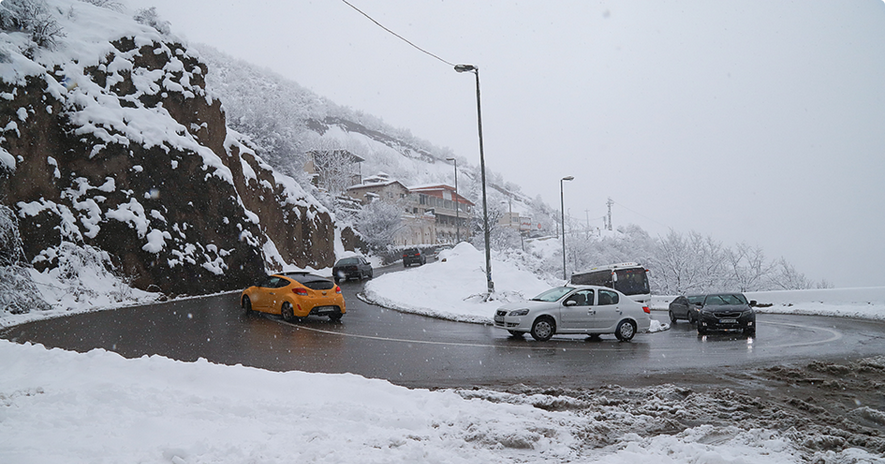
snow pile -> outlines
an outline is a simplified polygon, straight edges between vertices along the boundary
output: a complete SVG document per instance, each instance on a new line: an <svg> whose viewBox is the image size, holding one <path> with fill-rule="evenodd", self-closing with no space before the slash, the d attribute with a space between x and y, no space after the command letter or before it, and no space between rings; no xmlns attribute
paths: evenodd
<svg viewBox="0 0 885 464"><path fill-rule="evenodd" d="M867 319L885 320L885 287L863 288L819 289L761 292L750 292L746 294L749 299L756 300L761 307L757 308L760 312L798 314L825 315L862 318Z"/></svg>
<svg viewBox="0 0 885 464"><path fill-rule="evenodd" d="M309 462L413 463L598 462L614 464L642 462L745 462L777 464L807 462L788 437L769 430L704 425L675 434L659 433L643 437L643 431L660 427L657 419L644 413L633 414L615 403L588 404L589 409L548 411L539 406L556 400L546 395L513 395L487 391L444 391L412 390L348 374L279 373L245 367L210 364L203 359L189 364L155 356L128 360L102 349L83 354L0 340L0 457L0 462L17 463L168 462L176 463ZM829 452L827 462L883 462L865 451L850 448L839 453ZM649 402L661 402L658 394L649 393Z"/></svg>
<svg viewBox="0 0 885 464"><path fill-rule="evenodd" d="M383 275L366 284L365 296L368 300L387 307L432 316L467 322L491 323L495 310L504 303L532 298L554 285L523 269L514 260L502 260L499 253L494 253L492 263L493 279L496 291L493 299L485 302L483 297L487 290L487 282L485 272L485 254L468 243L462 242L452 249L440 251L437 261L400 272Z"/></svg>

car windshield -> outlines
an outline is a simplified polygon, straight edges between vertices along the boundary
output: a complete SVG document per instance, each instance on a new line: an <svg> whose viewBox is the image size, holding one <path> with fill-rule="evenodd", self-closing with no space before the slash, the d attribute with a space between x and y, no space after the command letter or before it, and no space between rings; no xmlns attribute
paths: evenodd
<svg viewBox="0 0 885 464"><path fill-rule="evenodd" d="M693 296L689 296L687 297L689 302L693 304L703 303L705 295L695 295Z"/></svg>
<svg viewBox="0 0 885 464"><path fill-rule="evenodd" d="M531 299L533 301L553 302L557 301L567 294L571 292L575 288L567 287L556 287L546 291Z"/></svg>
<svg viewBox="0 0 885 464"><path fill-rule="evenodd" d="M737 294L722 294L718 295L708 295L705 300L705 305L746 305L747 302L743 295Z"/></svg>
<svg viewBox="0 0 885 464"><path fill-rule="evenodd" d="M345 259L341 259L338 263L339 266L350 265L354 265L358 264L358 259L356 258L343 258Z"/></svg>

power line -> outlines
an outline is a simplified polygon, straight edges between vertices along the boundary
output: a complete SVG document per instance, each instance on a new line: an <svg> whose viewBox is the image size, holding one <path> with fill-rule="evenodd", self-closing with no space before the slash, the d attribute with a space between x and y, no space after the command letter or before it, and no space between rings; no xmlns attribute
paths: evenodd
<svg viewBox="0 0 885 464"><path fill-rule="evenodd" d="M349 6L367 18L375 24L394 36L405 42L416 49L454 68L455 64L445 60L438 56L416 45L407 39L386 27L376 20L346 0L342 0L342 2Z"/></svg>
<svg viewBox="0 0 885 464"><path fill-rule="evenodd" d="M615 202L614 200L611 200L612 203L618 205L623 208L628 210L638 215L669 229L672 229L672 227L662 223L654 219L644 215L630 208L619 202Z"/></svg>

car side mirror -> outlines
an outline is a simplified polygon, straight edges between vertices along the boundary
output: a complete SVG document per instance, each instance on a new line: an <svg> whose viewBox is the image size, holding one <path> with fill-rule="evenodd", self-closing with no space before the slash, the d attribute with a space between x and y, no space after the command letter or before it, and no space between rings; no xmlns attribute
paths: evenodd
<svg viewBox="0 0 885 464"><path fill-rule="evenodd" d="M564 306L576 306L577 304L578 303L574 300L567 300L564 302Z"/></svg>

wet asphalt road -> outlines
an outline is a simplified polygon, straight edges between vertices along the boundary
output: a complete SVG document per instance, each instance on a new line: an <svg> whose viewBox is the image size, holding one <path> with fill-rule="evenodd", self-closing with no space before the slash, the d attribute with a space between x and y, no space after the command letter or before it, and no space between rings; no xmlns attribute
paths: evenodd
<svg viewBox="0 0 885 464"><path fill-rule="evenodd" d="M506 332L481 324L460 323L407 314L364 303L356 297L363 285L357 281L342 284L349 311L339 324L315 316L291 325L272 315L246 315L239 306L237 293L83 314L19 325L0 331L0 337L22 343L27 341L84 352L99 347L129 357L159 355L190 362L202 357L216 363L245 365L280 371L289 370L332 373L353 373L415 388L528 385L534 386L587 387L612 384L639 386L685 375L733 373L761 366L812 360L840 361L885 354L885 323L839 318L759 314L756 338L731 335L697 336L693 326L681 321L666 332L637 335L631 343L619 343L612 335L595 340L582 336L557 337L543 344L528 337L515 339ZM653 317L666 322L666 312L653 312Z"/></svg>

